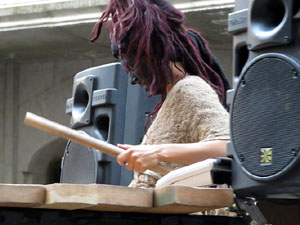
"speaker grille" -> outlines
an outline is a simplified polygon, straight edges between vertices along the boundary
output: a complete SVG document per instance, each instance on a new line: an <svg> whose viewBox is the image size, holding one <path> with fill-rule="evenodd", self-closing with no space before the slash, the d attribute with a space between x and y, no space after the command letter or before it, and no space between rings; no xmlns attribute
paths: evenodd
<svg viewBox="0 0 300 225"><path fill-rule="evenodd" d="M233 145L238 159L249 175L256 179L270 179L275 178L291 167L297 159L300 145L300 77L298 78L296 67L285 59L277 57L265 57L251 64L242 76L238 85L232 105L231 118L231 136Z"/></svg>
<svg viewBox="0 0 300 225"><path fill-rule="evenodd" d="M61 183L72 183L85 184L96 183L97 173L97 160L95 154L93 150L89 148L73 142L69 142L64 157L62 172L61 177Z"/></svg>

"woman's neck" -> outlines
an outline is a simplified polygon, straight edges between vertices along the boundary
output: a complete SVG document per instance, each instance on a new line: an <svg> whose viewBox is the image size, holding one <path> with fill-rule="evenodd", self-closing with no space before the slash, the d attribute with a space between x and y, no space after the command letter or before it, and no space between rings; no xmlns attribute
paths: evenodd
<svg viewBox="0 0 300 225"><path fill-rule="evenodd" d="M169 92L172 88L178 81L182 79L186 76L189 75L185 70L183 64L180 62L170 62L169 64L172 71L173 79L172 83L168 84L166 88L167 94L169 93Z"/></svg>

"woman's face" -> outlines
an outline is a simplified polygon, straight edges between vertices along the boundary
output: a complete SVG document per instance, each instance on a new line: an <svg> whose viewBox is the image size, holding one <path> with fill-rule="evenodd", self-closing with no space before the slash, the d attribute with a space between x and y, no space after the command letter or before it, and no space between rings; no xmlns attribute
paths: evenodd
<svg viewBox="0 0 300 225"><path fill-rule="evenodd" d="M127 67L129 71L129 75L131 78L131 83L134 84L138 84L143 87L146 91L149 91L150 85L152 84L153 78L152 72L150 68L148 66L146 62L142 62L139 68L136 67L134 58L122 58L122 63Z"/></svg>

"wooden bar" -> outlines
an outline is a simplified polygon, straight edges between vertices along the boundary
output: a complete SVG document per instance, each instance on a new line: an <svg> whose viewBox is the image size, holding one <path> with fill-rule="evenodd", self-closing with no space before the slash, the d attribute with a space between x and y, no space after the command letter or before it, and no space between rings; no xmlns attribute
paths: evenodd
<svg viewBox="0 0 300 225"><path fill-rule="evenodd" d="M215 209L231 206L233 203L233 193L232 189L208 188L200 188L185 186L173 185L160 188L154 190L154 203L153 208L141 211L147 213L156 213L179 214L187 214L201 211L205 211Z"/></svg>
<svg viewBox="0 0 300 225"><path fill-rule="evenodd" d="M128 212L132 212L137 211L142 209L151 208L153 205L153 189L139 188L135 188L120 186L106 185L96 184L97 196L97 205L92 207L87 208L87 210L108 211Z"/></svg>
<svg viewBox="0 0 300 225"><path fill-rule="evenodd" d="M47 191L45 203L44 205L38 207L38 208L57 209L71 210L82 209L100 211L113 211L126 212L135 211L147 208L151 208L153 204L153 189L132 188L119 186L100 184L90 184L86 185L70 184L53 184L51 185L46 185L45 187Z"/></svg>
<svg viewBox="0 0 300 225"><path fill-rule="evenodd" d="M46 196L45 200L44 205L38 207L38 208L55 209L74 210L78 209L82 209L96 205L97 205L97 193L96 189L94 185L72 184L53 184L49 185L45 185L46 192Z"/></svg>
<svg viewBox="0 0 300 225"><path fill-rule="evenodd" d="M44 204L45 200L46 190L43 185L32 185L12 184L0 184L0 207L28 207L26 208L35 207Z"/></svg>

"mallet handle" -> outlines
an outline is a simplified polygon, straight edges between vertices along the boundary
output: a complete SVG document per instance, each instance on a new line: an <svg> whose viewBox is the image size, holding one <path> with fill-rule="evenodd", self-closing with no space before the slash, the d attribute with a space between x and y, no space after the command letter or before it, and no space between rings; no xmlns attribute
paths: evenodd
<svg viewBox="0 0 300 225"><path fill-rule="evenodd" d="M85 135L78 131L74 130L70 128L49 120L45 118L41 117L29 112L27 112L24 120L25 124L53 134L57 135L66 139L69 139L77 143L100 151L106 154L111 156L116 157L124 150L113 145L95 138L87 135ZM160 165L156 167L150 169L161 174L161 175L165 175L170 170Z"/></svg>

